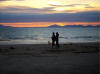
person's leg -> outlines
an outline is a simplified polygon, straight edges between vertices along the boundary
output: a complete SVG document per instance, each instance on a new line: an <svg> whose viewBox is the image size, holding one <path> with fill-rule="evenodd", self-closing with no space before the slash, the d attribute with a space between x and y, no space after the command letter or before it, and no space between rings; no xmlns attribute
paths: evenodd
<svg viewBox="0 0 100 74"><path fill-rule="evenodd" d="M59 42L57 45L59 49Z"/></svg>
<svg viewBox="0 0 100 74"><path fill-rule="evenodd" d="M55 42L53 40L52 43L52 49L55 45Z"/></svg>
<svg viewBox="0 0 100 74"><path fill-rule="evenodd" d="M56 39L56 46L58 49L58 41Z"/></svg>
<svg viewBox="0 0 100 74"><path fill-rule="evenodd" d="M56 44L57 48L59 48L59 41L57 39Z"/></svg>

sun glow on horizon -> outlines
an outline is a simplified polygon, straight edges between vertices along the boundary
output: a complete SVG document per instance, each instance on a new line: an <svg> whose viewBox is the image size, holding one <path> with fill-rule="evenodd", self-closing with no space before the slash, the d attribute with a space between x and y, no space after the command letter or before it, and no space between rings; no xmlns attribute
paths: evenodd
<svg viewBox="0 0 100 74"><path fill-rule="evenodd" d="M47 27L52 25L55 24L62 26L67 25L83 25L84 26L92 24L91 25L93 26L100 25L100 22L91 22L93 23L89 22L21 22L17 23L0 23L1 24L5 26L19 27Z"/></svg>

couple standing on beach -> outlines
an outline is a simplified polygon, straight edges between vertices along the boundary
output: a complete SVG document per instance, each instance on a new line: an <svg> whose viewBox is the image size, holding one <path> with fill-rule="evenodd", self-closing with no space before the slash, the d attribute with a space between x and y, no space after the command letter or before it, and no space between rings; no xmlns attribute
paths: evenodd
<svg viewBox="0 0 100 74"><path fill-rule="evenodd" d="M52 37L52 48L56 45L56 47L60 48L59 47L59 33L57 31L55 36L55 33L53 31L52 35L51 39ZM56 41L56 44L55 43Z"/></svg>

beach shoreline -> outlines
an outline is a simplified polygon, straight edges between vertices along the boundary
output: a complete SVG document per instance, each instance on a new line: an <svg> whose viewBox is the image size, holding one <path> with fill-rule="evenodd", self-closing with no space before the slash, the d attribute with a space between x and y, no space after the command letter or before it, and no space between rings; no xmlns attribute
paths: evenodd
<svg viewBox="0 0 100 74"><path fill-rule="evenodd" d="M98 74L99 72L99 62L98 58L100 55L100 51L99 53L100 48L99 47L100 43L98 42L95 42L91 43L73 43L67 44L69 43L64 44L60 44L60 48L59 49L55 47L53 48L51 48L51 45L45 44L24 44L6 45L0 45L0 74Z"/></svg>
<svg viewBox="0 0 100 74"><path fill-rule="evenodd" d="M26 40L22 39L24 40L17 39L19 40L10 40L4 39L6 40L1 39L3 40L0 40L0 45L24 45L24 44L26 45L30 45L34 44L32 45L36 44L34 45L39 44L39 45L42 44L48 44L48 41L51 43L51 41L50 40L46 41L48 40L40 41L42 40L35 40L31 39L33 40L29 39L24 39ZM65 42L60 40L59 43L62 44L72 44L70 43L75 44L77 44L84 43L82 44L87 43L100 43L100 41L79 41L81 42L76 41L78 42L74 41L76 42L72 41L74 42L66 41Z"/></svg>
<svg viewBox="0 0 100 74"><path fill-rule="evenodd" d="M98 52L100 48L100 42L88 42L86 43L66 43L60 44L60 48L59 49L55 46L56 47L52 48L51 44L14 44L10 45L12 44L8 45L10 44L6 45L0 45L0 54L6 54L17 53L15 54L22 52L20 53L25 53L23 52L30 54L34 54L32 52L36 53L39 52L39 54L44 53L42 52L48 53L44 51L52 50L56 50L54 51L60 52L64 52L62 53L69 52ZM60 51L56 51L58 50L60 50Z"/></svg>

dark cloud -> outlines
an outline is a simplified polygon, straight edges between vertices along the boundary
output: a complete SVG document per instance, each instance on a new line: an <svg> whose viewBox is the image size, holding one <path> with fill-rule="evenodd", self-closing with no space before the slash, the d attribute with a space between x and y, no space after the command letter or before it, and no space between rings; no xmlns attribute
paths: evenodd
<svg viewBox="0 0 100 74"><path fill-rule="evenodd" d="M39 8L34 8L33 6L33 8L25 6L12 6L14 7L9 6L1 8L0 7L0 12L3 12L1 13L5 12L14 13L12 12L16 13L18 12L21 13L49 13L47 12L52 13L56 11L57 10L52 10L55 9L57 7L73 7L77 5L85 5L85 8L95 8L87 4L77 4L63 5L52 5L51 3L51 7ZM72 12L76 10L73 9L71 10L65 10L62 12Z"/></svg>
<svg viewBox="0 0 100 74"><path fill-rule="evenodd" d="M44 12L55 11L51 9L54 9L54 7L50 7L40 8L42 9L38 8L34 8L22 6L16 6L12 7L8 6L9 7L1 8L0 7L0 12L19 12L26 13L24 12L29 13L38 13L42 12L40 13Z"/></svg>
<svg viewBox="0 0 100 74"><path fill-rule="evenodd" d="M93 7L88 4L75 4L63 5L56 5L50 4L50 6L57 7L74 7L78 5L79 6L85 6L85 8L95 8Z"/></svg>
<svg viewBox="0 0 100 74"><path fill-rule="evenodd" d="M0 0L1 1L10 1L8 0Z"/></svg>
<svg viewBox="0 0 100 74"><path fill-rule="evenodd" d="M72 13L62 13L48 14L23 14L25 13L21 14L16 14L2 13L0 15L0 22L100 22L99 18L100 12L100 11L92 11L88 12L84 12Z"/></svg>
<svg viewBox="0 0 100 74"><path fill-rule="evenodd" d="M66 5L64 6L70 7L74 7L78 5L79 6L89 6L89 4L68 4L70 5Z"/></svg>
<svg viewBox="0 0 100 74"><path fill-rule="evenodd" d="M2 1L12 1L10 0L0 0L0 1L4 2ZM23 0L12 0L15 1L25 1Z"/></svg>
<svg viewBox="0 0 100 74"><path fill-rule="evenodd" d="M90 6L85 6L85 8L94 8L96 7Z"/></svg>
<svg viewBox="0 0 100 74"><path fill-rule="evenodd" d="M59 5L49 4L50 6L57 7L65 7L67 5Z"/></svg>
<svg viewBox="0 0 100 74"><path fill-rule="evenodd" d="M68 6L75 6L79 5L82 6L80 5L88 6L90 4L71 4L69 5L65 5Z"/></svg>

